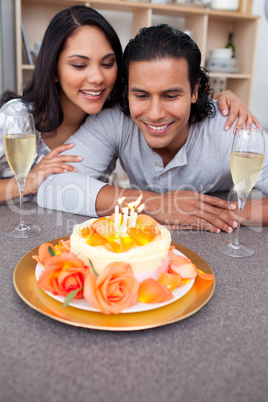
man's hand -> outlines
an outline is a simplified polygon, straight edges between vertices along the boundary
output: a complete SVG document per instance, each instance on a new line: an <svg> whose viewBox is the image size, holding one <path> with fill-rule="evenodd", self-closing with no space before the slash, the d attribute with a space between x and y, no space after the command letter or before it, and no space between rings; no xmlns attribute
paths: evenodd
<svg viewBox="0 0 268 402"><path fill-rule="evenodd" d="M212 196L205 195L192 191L173 191L165 194L155 194L150 198L146 197L145 206L145 210L156 219L160 223L165 225L171 230L187 229L198 230L205 230L216 233L223 231L230 233L237 227L237 221L235 220L231 211L236 210L236 205Z"/></svg>
<svg viewBox="0 0 268 402"><path fill-rule="evenodd" d="M96 201L96 210L99 216L112 214L118 198L125 196L124 205L134 201L142 194L143 196L142 202L145 204L144 212L157 220L160 224L165 225L172 230L186 229L201 230L205 230L216 233L223 231L230 233L237 227L237 220L233 217L233 212L237 207L234 203L230 203L215 197L205 195L192 191L173 191L162 194L145 191L119 188L106 185L99 192Z"/></svg>
<svg viewBox="0 0 268 402"><path fill-rule="evenodd" d="M218 101L218 105L221 113L224 117L225 116L229 115L225 125L225 130L228 131L237 118L237 121L234 127L234 133L236 128L246 125L247 128L250 128L254 122L256 127L260 127L260 124L258 120L250 111L246 105L242 103L236 95L230 91L224 91L216 94L214 98Z"/></svg>

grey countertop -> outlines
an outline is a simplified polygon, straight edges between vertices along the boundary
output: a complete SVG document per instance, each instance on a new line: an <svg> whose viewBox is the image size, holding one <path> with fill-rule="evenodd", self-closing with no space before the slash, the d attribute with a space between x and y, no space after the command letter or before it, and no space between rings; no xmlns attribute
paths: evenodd
<svg viewBox="0 0 268 402"><path fill-rule="evenodd" d="M216 278L216 289L210 301L195 314L181 321L161 327L139 331L121 332L103 331L71 326L51 319L32 309L20 299L13 286L12 276L15 268L20 259L31 250L44 242L70 234L74 223L84 222L85 217L38 208L35 203L27 203L28 221L37 223L43 229L37 237L24 240L11 240L4 236L2 228L19 219L16 205L0 205L1 262L0 267L1 288L0 335L0 402L66 402L77 401L104 402L108 401L137 402L179 401L190 402L259 402L267 400L268 390L268 316L267 311L268 295L268 228L256 228L242 227L241 238L252 245L256 251L253 257L241 259L227 257L216 251L216 243L230 235L223 233L217 235L205 232L184 231L172 233L172 239L199 254L211 266Z"/></svg>

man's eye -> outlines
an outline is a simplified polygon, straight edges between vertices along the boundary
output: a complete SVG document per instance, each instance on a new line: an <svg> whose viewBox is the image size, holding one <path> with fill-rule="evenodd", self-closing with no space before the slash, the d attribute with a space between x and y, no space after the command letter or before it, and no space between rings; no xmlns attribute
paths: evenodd
<svg viewBox="0 0 268 402"><path fill-rule="evenodd" d="M164 96L168 99L174 99L178 98L178 94L167 94Z"/></svg>

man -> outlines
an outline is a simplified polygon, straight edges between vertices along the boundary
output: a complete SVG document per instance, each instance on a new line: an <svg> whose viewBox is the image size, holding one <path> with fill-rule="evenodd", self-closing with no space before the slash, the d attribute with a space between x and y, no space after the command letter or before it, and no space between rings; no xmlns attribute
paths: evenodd
<svg viewBox="0 0 268 402"><path fill-rule="evenodd" d="M76 147L76 152L83 157L77 176L69 172L62 188L60 177L53 177L42 184L38 192L38 202L41 206L97 216L107 215L112 213L118 198L126 196L125 202L134 201L142 192L145 211L161 223L168 225L174 229L183 228L205 229L214 232L224 231L231 232L238 224L231 211L236 209L236 205L201 193L209 193L230 190L233 184L230 172L230 155L233 136L232 130L224 131L226 120L219 112L216 104L211 100L208 77L200 67L201 55L197 46L191 38L182 32L167 25L162 24L155 27L144 28L128 45L124 53L124 87L122 105L123 115L119 109L106 110L95 116L91 116L72 139ZM122 189L108 185L104 181L104 177L112 172L118 157L129 178L131 189ZM265 160L261 186L258 182L257 187L267 194L268 188L267 160ZM267 224L257 209L251 218L255 222ZM246 210L246 214L253 209L249 206ZM126 116L130 113L132 120Z"/></svg>

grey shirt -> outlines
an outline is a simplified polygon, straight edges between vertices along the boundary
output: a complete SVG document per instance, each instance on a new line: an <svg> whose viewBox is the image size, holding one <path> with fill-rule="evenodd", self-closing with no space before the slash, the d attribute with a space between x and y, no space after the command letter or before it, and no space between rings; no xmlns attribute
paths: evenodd
<svg viewBox="0 0 268 402"><path fill-rule="evenodd" d="M223 127L227 119L220 114L218 108L215 117L209 117L198 123L191 125L187 141L168 165L164 167L162 159L146 142L141 132L131 119L121 112L119 107L102 110L98 115L89 116L86 121L74 135L69 138L68 142L73 142L75 147L65 153L83 156L83 161L76 164L79 173L54 174L48 177L41 185L38 192L38 204L43 207L97 217L95 203L98 192L106 183L115 166L116 159L119 158L122 166L128 175L131 188L153 191L158 193L176 190L192 190L202 193L209 193L230 190L233 186L230 170L230 156L233 137L233 127L226 133ZM255 186L265 194L268 195L268 161L265 155L262 175ZM267 135L265 135L266 147L267 147Z"/></svg>

